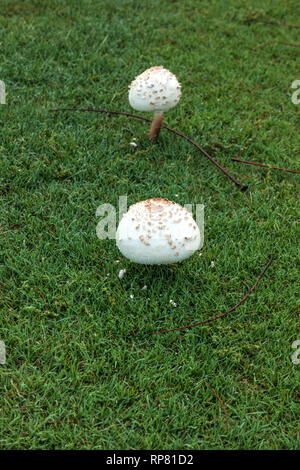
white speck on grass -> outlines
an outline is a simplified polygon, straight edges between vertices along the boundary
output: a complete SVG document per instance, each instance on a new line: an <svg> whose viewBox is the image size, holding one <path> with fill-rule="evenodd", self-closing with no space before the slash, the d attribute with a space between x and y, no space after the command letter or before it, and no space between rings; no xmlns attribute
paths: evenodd
<svg viewBox="0 0 300 470"><path fill-rule="evenodd" d="M170 298L170 303L173 307L177 307L177 304L171 299Z"/></svg>
<svg viewBox="0 0 300 470"><path fill-rule="evenodd" d="M130 299L133 299L134 297L134 295L132 294L130 294Z"/></svg>
<svg viewBox="0 0 300 470"><path fill-rule="evenodd" d="M131 143L130 141L130 145L133 147L137 147L137 144L136 143L132 141Z"/></svg>
<svg viewBox="0 0 300 470"><path fill-rule="evenodd" d="M209 265L213 268L215 265L214 261L211 261L211 265Z"/></svg>
<svg viewBox="0 0 300 470"><path fill-rule="evenodd" d="M119 279L122 279L124 276L126 272L126 269L122 269L120 270L118 275Z"/></svg>
<svg viewBox="0 0 300 470"><path fill-rule="evenodd" d="M140 289L143 291L147 290L147 285L145 285Z"/></svg>

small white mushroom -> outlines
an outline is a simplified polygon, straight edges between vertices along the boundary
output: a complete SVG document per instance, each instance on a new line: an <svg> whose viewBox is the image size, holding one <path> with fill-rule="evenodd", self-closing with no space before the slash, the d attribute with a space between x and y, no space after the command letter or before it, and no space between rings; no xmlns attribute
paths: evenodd
<svg viewBox="0 0 300 470"><path fill-rule="evenodd" d="M154 112L154 118L150 129L149 136L150 139L156 139L159 134L163 119L163 113L168 110L176 106L181 96L181 85L177 80L176 76L162 66L153 66L138 76L136 78L129 87L129 101L131 106L138 111L147 111Z"/></svg>
<svg viewBox="0 0 300 470"><path fill-rule="evenodd" d="M142 264L168 264L181 261L189 257L199 248L201 237L199 229L190 213L184 208L178 204L169 200L160 198L154 198L136 203L129 208L128 212L124 214L119 224L116 235L116 240L117 246L123 255L131 261ZM149 222L156 231L148 233ZM142 221L138 230L135 221L137 218Z"/></svg>

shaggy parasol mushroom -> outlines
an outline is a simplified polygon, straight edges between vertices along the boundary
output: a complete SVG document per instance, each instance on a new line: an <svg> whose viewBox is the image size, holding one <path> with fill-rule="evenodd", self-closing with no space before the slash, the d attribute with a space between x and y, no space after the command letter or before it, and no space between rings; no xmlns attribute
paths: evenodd
<svg viewBox="0 0 300 470"><path fill-rule="evenodd" d="M175 107L181 96L181 85L177 80L176 76L162 66L153 66L135 78L129 87L129 101L131 106L138 111L150 111L154 112L154 118L150 129L149 136L150 139L156 139L159 134L163 119L163 113L169 109Z"/></svg>
<svg viewBox="0 0 300 470"><path fill-rule="evenodd" d="M130 260L136 263L145 264L168 264L181 261L189 257L199 248L201 237L199 229L190 212L178 204L167 199L158 198L154 198L136 203L129 208L128 212L124 214L119 224L116 235L116 240L117 246L123 255Z"/></svg>

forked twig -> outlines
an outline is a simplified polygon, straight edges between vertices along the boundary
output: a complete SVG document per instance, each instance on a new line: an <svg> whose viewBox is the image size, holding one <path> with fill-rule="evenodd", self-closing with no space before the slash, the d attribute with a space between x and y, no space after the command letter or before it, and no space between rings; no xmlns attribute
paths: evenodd
<svg viewBox="0 0 300 470"><path fill-rule="evenodd" d="M245 164L258 166L268 168L266 169L271 169L278 170L282 171L296 174L300 174L300 171L286 169L272 166L270 166L256 162L243 160L235 158L233 158L230 160L237 162L243 163Z"/></svg>
<svg viewBox="0 0 300 470"><path fill-rule="evenodd" d="M151 333L153 334L168 333L168 332L192 328L207 323L212 322L218 319L222 318L233 311L246 301L249 296L253 291L256 287L268 268L272 262L273 260L273 256L274 255L270 254L269 259L267 263L259 275L256 281L244 297L234 306L225 312L221 314L202 321L197 323L186 326L173 328L168 330L162 330L154 332Z"/></svg>
<svg viewBox="0 0 300 470"><path fill-rule="evenodd" d="M195 142L191 139L180 132L165 125L160 126L166 129L171 132L183 138L189 142L194 146L207 158L237 186L243 191L247 190L248 186L244 185L239 182L223 167L212 157L201 147ZM124 112L117 111L101 110L94 109L88 108L60 108L58 109L50 109L49 112L66 111L71 111L92 112L108 114L115 115L120 115L140 120L145 121L151 123L153 120L136 115Z"/></svg>

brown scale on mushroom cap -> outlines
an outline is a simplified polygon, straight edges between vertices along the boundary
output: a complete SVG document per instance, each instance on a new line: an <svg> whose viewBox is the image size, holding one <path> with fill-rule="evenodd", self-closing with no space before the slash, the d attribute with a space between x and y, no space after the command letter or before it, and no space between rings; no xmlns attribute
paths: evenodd
<svg viewBox="0 0 300 470"><path fill-rule="evenodd" d="M189 225L193 229L195 225L191 214L184 208L175 202L174 201L170 201L166 198L161 198L157 197L141 201L131 206L126 214L124 214L124 217L130 217L131 222L133 219L135 222L134 228L141 241L145 241L146 237L149 242L149 233L157 233L158 237L162 236L167 241L173 251L176 246L171 237L168 227L170 223L178 225L182 223L184 219L188 219Z"/></svg>

